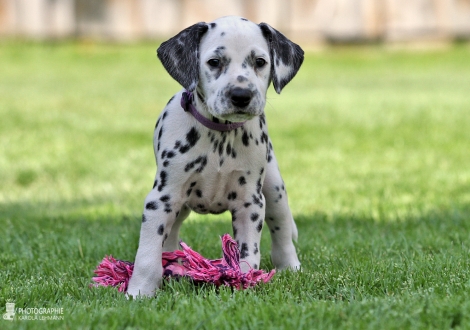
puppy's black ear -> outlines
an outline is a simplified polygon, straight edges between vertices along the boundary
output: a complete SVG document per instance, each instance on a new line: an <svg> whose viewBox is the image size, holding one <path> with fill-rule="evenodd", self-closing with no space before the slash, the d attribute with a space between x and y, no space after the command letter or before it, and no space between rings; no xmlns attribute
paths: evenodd
<svg viewBox="0 0 470 330"><path fill-rule="evenodd" d="M200 40L203 35L208 29L207 23L201 22L193 25L185 29L172 38L165 42L163 42L157 50L157 55L164 67L173 78L189 91L193 91L197 86L199 74L199 54L198 50Z"/></svg>
<svg viewBox="0 0 470 330"><path fill-rule="evenodd" d="M269 46L271 59L271 77L275 90L279 94L285 85L292 80L298 71L304 59L304 52L301 47L289 40L281 33L266 23L260 23L259 25L263 34L267 41Z"/></svg>

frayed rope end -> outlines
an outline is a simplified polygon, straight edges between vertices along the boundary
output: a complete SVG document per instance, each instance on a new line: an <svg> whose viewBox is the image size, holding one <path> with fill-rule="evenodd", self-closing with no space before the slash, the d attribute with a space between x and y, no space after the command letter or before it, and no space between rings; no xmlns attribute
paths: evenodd
<svg viewBox="0 0 470 330"><path fill-rule="evenodd" d="M233 287L240 290L252 287L261 282L266 283L274 276L275 270L268 271L251 269L247 272L242 274L240 267L240 255L237 243L227 234L221 236L222 244L223 258L212 260L205 258L185 244L184 242L180 242L182 249L171 252L163 252L162 256L163 274L164 277L187 277L191 279L196 283L209 283L219 286L223 285ZM92 278L95 283L94 286L111 286L118 287L118 292L126 292L129 281L132 275L134 264L130 262L118 260L109 255L103 259L94 272L96 276Z"/></svg>

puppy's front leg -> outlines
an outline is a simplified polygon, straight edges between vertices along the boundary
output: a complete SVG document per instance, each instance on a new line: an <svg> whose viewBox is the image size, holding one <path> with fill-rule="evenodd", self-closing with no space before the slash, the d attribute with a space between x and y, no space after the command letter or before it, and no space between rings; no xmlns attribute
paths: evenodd
<svg viewBox="0 0 470 330"><path fill-rule="evenodd" d="M261 233L263 226L265 214L265 202L263 194L253 194L251 202L246 203L238 209L232 210L232 225L235 238L238 243L240 252L240 265L242 272L248 272L251 268L255 269L259 269L260 263L260 247Z"/></svg>
<svg viewBox="0 0 470 330"><path fill-rule="evenodd" d="M167 238L175 219L175 211L177 207L171 200L170 195L164 195L158 192L157 188L154 188L148 195L145 201L145 206L143 211L139 245L135 260L133 273L129 283L127 294L133 296L154 296L157 286L160 286L162 277L162 246Z"/></svg>

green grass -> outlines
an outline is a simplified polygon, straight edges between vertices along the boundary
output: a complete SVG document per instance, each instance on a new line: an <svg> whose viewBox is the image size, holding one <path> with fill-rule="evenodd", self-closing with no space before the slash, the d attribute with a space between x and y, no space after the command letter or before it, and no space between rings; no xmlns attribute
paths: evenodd
<svg viewBox="0 0 470 330"><path fill-rule="evenodd" d="M8 301L21 308L64 308L64 321L0 321L0 329L76 328L237 329L427 329L470 328L470 51L466 44L447 50L414 53L385 51L377 47L338 49L308 54L301 70L280 96L270 90L266 112L271 136L289 194L290 203L300 231L298 249L303 268L301 273L278 273L269 284L241 292L209 287L194 287L186 281L166 283L155 299L128 301L113 288L89 288L94 268L106 254L132 261L136 253L143 200L151 187L155 169L152 146L153 126L162 108L179 87L162 68L155 56L156 44L121 46L84 43L36 44L3 41L0 50L0 315ZM209 258L220 257L219 235L232 230L226 214L207 217L192 215L182 228L182 239ZM262 268L271 269L269 236L266 230L262 240Z"/></svg>

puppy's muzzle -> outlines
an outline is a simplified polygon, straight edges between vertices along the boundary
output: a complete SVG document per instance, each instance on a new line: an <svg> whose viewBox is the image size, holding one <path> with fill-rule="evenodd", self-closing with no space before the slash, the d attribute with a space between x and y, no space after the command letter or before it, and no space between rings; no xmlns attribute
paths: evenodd
<svg viewBox="0 0 470 330"><path fill-rule="evenodd" d="M253 96L253 92L248 89L238 87L233 89L230 93L230 99L232 103L235 107L242 108L244 108L248 106Z"/></svg>

